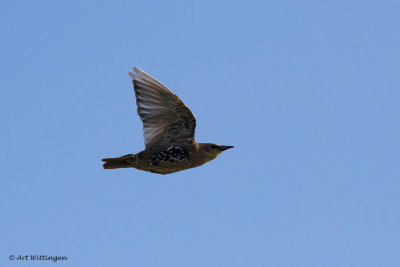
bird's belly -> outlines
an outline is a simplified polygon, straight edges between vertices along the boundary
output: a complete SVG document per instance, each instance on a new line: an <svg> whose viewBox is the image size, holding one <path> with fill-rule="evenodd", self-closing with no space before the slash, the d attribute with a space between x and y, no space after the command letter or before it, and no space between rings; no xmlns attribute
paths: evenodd
<svg viewBox="0 0 400 267"><path fill-rule="evenodd" d="M143 170L157 173L166 174L175 172L195 167L199 165L191 159L191 154L188 150L183 147L173 145L165 149L164 149L156 153L149 157L138 157L139 160L136 163L134 167Z"/></svg>
<svg viewBox="0 0 400 267"><path fill-rule="evenodd" d="M189 167L191 165L189 160L170 159L170 160L149 161L148 163L149 167L164 170L176 170L185 169Z"/></svg>
<svg viewBox="0 0 400 267"><path fill-rule="evenodd" d="M135 164L134 168L138 169L155 173L166 174L167 174L195 167L190 164L190 162L158 162L155 164L151 162L147 161L149 162L142 162L138 164Z"/></svg>

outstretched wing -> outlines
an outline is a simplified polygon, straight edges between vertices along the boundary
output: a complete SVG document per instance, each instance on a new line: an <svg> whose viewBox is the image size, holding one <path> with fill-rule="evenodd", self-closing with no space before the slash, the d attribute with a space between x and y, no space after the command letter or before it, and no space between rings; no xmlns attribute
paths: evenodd
<svg viewBox="0 0 400 267"><path fill-rule="evenodd" d="M156 144L169 143L191 143L195 142L195 135L196 120L189 108L173 93L166 87L148 74L134 66L134 73L129 73L133 82L137 106L137 111L143 123L144 136L146 148L150 147Z"/></svg>

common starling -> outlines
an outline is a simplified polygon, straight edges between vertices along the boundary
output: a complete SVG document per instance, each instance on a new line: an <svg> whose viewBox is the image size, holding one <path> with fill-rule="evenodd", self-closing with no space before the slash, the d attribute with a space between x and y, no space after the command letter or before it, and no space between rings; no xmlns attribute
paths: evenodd
<svg viewBox="0 0 400 267"><path fill-rule="evenodd" d="M168 174L199 166L214 159L223 151L233 147L234 146L226 146L210 143L196 143L195 136L196 119L188 107L181 101L179 97L162 84L148 74L134 66L134 73L128 73L132 80L136 98L137 110L139 116L143 123L143 127L145 143L145 150L135 154L130 154L115 158L108 158L102 159L104 169L112 169L132 167L141 170L162 174Z"/></svg>

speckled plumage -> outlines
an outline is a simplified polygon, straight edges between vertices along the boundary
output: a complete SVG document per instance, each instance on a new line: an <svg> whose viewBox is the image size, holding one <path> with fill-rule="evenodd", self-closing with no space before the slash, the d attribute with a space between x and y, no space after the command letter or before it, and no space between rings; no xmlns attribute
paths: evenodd
<svg viewBox="0 0 400 267"><path fill-rule="evenodd" d="M215 158L223 151L233 146L222 146L210 143L197 143L194 136L196 124L196 119L188 107L173 93L166 87L149 75L141 70L135 67L134 72L129 74L133 82L136 99L138 114L143 123L143 127L145 143L145 150L135 154L129 154L121 157L101 159L105 162L102 166L106 169L126 168L131 167L138 169L155 173L166 174L175 172L199 166Z"/></svg>
<svg viewBox="0 0 400 267"><path fill-rule="evenodd" d="M184 163L190 160L189 159L190 154L187 149L184 148L184 147L172 145L165 150L161 151L154 155L149 159L149 165L152 166L165 165L165 166L183 163Z"/></svg>

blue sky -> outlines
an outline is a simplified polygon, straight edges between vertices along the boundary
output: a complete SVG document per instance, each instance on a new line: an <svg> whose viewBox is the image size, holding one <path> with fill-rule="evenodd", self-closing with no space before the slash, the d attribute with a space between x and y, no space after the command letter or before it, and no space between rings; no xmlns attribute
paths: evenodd
<svg viewBox="0 0 400 267"><path fill-rule="evenodd" d="M8 260L9 255L45 254L51 256L67 256L69 260L56 263L62 266L394 266L400 265L400 205L399 186L400 38L399 1L166 1L3 1L0 11L1 141L1 174L0 204L2 215L0 234L1 266L15 266L21 263ZM165 176L129 169L107 171L102 169L101 158L136 153L144 148L141 122L137 116L133 90L128 74L134 65L148 72L175 92L191 109L197 118L196 140L236 146L213 161L201 167ZM40 263L31 261L26 265L36 265Z"/></svg>

